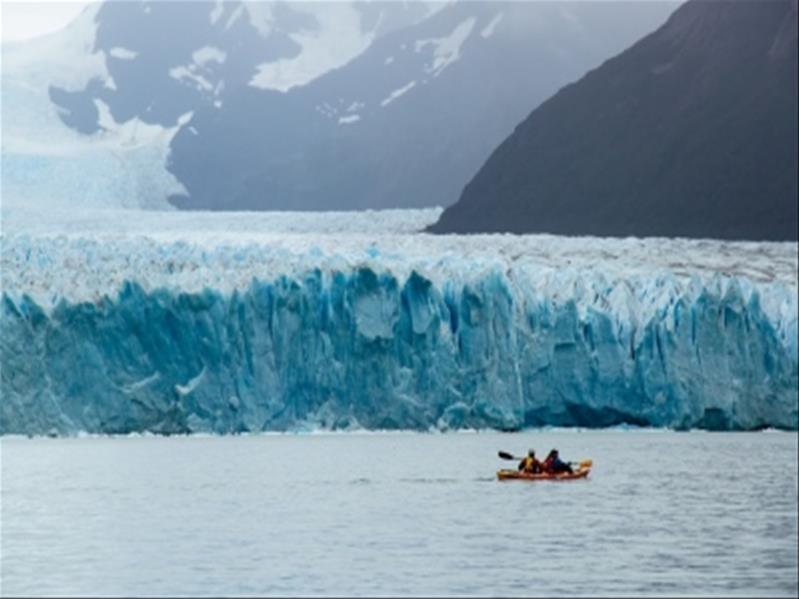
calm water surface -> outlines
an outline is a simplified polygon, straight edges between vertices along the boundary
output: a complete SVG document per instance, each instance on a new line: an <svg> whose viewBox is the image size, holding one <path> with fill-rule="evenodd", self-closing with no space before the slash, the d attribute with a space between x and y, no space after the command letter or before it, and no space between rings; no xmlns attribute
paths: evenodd
<svg viewBox="0 0 799 599"><path fill-rule="evenodd" d="M4 595L582 595L797 595L797 434L781 433L726 434L647 431L539 431L522 433L277 435L238 437L11 439L0 440L2 467L1 590ZM596 464L588 480L565 483L496 482L497 450L523 453L530 446L543 453L556 446L565 459L592 458Z"/></svg>

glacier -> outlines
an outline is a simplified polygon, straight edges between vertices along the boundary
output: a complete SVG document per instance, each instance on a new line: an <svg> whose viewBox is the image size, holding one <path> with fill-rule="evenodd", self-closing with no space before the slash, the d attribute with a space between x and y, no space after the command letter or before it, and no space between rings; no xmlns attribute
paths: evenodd
<svg viewBox="0 0 799 599"><path fill-rule="evenodd" d="M4 208L2 243L2 308L0 312L0 362L2 386L0 434L161 433L280 431L323 429L517 429L547 425L593 427L627 424L684 429L738 430L773 427L797 430L797 244L719 242L698 240L566 238L542 235L434 236L408 232L436 219L440 210L334 214L219 214L125 211L105 215L51 214L50 219Z"/></svg>
<svg viewBox="0 0 799 599"><path fill-rule="evenodd" d="M103 130L91 135L83 135L63 124L61 112L48 96L51 85L70 91L85 88L91 81L113 89L116 84L108 72L104 53L94 49L97 26L96 17L101 3L93 3L85 8L81 15L63 29L31 40L2 44L2 68L0 75L2 93L1 114L2 201L4 206L16 204L23 208L33 203L40 209L74 209L77 205L102 209L124 207L170 209L166 199L170 193L181 193L185 188L166 168L170 143L180 127L189 121L192 113L187 113L169 127L147 124L136 118L117 124L103 103L91 106L100 113Z"/></svg>

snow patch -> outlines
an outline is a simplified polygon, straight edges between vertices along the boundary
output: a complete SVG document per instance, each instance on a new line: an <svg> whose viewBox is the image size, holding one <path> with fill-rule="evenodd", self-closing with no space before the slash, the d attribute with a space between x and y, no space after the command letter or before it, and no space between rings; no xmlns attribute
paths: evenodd
<svg viewBox="0 0 799 599"><path fill-rule="evenodd" d="M209 92L213 90L214 86L206 79L201 75L194 72L194 65L190 65L189 67L183 66L174 67L169 70L169 76L174 79L189 84L193 83L197 90Z"/></svg>
<svg viewBox="0 0 799 599"><path fill-rule="evenodd" d="M115 47L109 50L109 55L115 58L122 60L131 60L135 59L138 53L123 47Z"/></svg>
<svg viewBox="0 0 799 599"><path fill-rule="evenodd" d="M224 87L224 81L220 80L215 87L200 71L204 70L206 74L213 74L208 69L207 65L212 62L223 64L226 59L226 53L218 48L211 46L205 46L193 52L192 57L193 62L186 66L180 66L174 67L169 70L169 76L174 79L191 85L199 91L208 92L213 92L213 96L219 96Z"/></svg>
<svg viewBox="0 0 799 599"><path fill-rule="evenodd" d="M98 99L94 99L93 101L98 111L98 123L100 127L107 130L111 130L115 129L117 125L111 114L109 106L102 100Z"/></svg>
<svg viewBox="0 0 799 599"><path fill-rule="evenodd" d="M477 18L471 17L456 26L449 36L417 41L415 44L415 51L418 53L428 47L432 47L433 59L432 64L426 65L424 70L428 73L432 73L434 77L440 75L446 67L459 59L461 47L471 33Z"/></svg>
<svg viewBox="0 0 799 599"><path fill-rule="evenodd" d="M246 1L245 6L249 16L250 23L254 26L261 36L267 37L272 33L273 29L274 14L273 11L274 3L261 1Z"/></svg>
<svg viewBox="0 0 799 599"><path fill-rule="evenodd" d="M496 27L503 18L505 12L500 12L495 16L487 26L482 29L480 33L481 37L488 39L495 31Z"/></svg>
<svg viewBox="0 0 799 599"><path fill-rule="evenodd" d="M226 59L226 53L222 50L213 46L206 46L195 51L192 55L194 63L203 68L207 63L212 61L222 65Z"/></svg>
<svg viewBox="0 0 799 599"><path fill-rule="evenodd" d="M210 19L210 24L215 25L221 17L224 12L224 7L223 0L216 0L214 8L211 11L209 15Z"/></svg>
<svg viewBox="0 0 799 599"><path fill-rule="evenodd" d="M371 44L374 38L374 32L362 32L360 14L353 4L336 2L296 2L291 5L294 10L308 12L316 18L319 24L318 30L293 33L289 36L302 48L297 56L260 64L250 82L251 86L262 89L270 89L285 92L294 87L306 84L326 72L341 66L360 54Z"/></svg>
<svg viewBox="0 0 799 599"><path fill-rule="evenodd" d="M392 91L390 95L381 101L381 105L383 108L404 94L411 89L416 85L416 81L412 81L402 87L396 90Z"/></svg>
<svg viewBox="0 0 799 599"><path fill-rule="evenodd" d="M228 19L227 23L225 25L225 30L229 29L242 15L244 11L244 4L238 6Z"/></svg>
<svg viewBox="0 0 799 599"><path fill-rule="evenodd" d="M113 117L109 107L103 100L94 99L94 103L98 110L98 123L105 131L94 135L98 141L115 144L119 149L132 149L147 146L168 138L169 142L179 128L188 123L193 116L192 112L185 113L178 118L174 127L166 128L156 124L149 124L137 118L133 118L123 123L117 123Z"/></svg>
<svg viewBox="0 0 799 599"><path fill-rule="evenodd" d="M316 111L325 116L329 118L335 117L339 110L335 107L330 105L330 104L326 102L321 105L317 105L315 108Z"/></svg>

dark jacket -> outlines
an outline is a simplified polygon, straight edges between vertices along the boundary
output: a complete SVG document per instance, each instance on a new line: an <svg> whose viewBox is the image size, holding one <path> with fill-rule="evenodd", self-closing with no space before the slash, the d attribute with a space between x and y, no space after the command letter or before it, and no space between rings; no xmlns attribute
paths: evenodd
<svg viewBox="0 0 799 599"><path fill-rule="evenodd" d="M562 461L559 457L548 457L544 463L544 470L549 473L558 473L567 472L572 473L573 471L571 465L567 463Z"/></svg>

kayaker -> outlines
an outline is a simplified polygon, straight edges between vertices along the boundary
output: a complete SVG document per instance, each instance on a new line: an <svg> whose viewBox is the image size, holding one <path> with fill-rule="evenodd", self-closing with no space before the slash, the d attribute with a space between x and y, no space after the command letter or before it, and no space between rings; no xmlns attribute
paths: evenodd
<svg viewBox="0 0 799 599"><path fill-rule="evenodd" d="M518 466L518 470L529 473L540 473L543 471L542 464L535 456L535 450L530 449L527 456L522 459Z"/></svg>
<svg viewBox="0 0 799 599"><path fill-rule="evenodd" d="M560 460L558 450L556 449L552 449L543 463L543 470L548 473L555 474L564 472L573 473L571 465Z"/></svg>

